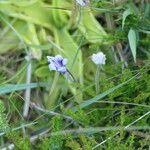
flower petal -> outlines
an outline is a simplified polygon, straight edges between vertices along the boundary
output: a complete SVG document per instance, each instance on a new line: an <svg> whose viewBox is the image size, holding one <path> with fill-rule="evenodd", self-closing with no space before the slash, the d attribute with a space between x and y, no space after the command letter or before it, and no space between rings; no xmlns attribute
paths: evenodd
<svg viewBox="0 0 150 150"><path fill-rule="evenodd" d="M51 70L55 70L59 72L64 74L67 70L66 68L67 60L68 59L64 58L60 55L56 55L55 57L49 56L47 56L47 57L49 64L49 69Z"/></svg>
<svg viewBox="0 0 150 150"><path fill-rule="evenodd" d="M63 74L67 71L66 67L60 67L60 69L59 67L57 71Z"/></svg>
<svg viewBox="0 0 150 150"><path fill-rule="evenodd" d="M89 0L76 0L76 2L82 6L86 6L89 2Z"/></svg>
<svg viewBox="0 0 150 150"><path fill-rule="evenodd" d="M54 61L54 57L50 56L47 56L48 62L50 63L53 59Z"/></svg>
<svg viewBox="0 0 150 150"><path fill-rule="evenodd" d="M92 60L96 65L101 64L99 65L104 64L105 64L106 58L105 54L101 53L103 52L98 52L97 54L93 54L91 58Z"/></svg>
<svg viewBox="0 0 150 150"><path fill-rule="evenodd" d="M56 65L55 67L54 63L50 63L49 65L49 69L52 70L56 70Z"/></svg>
<svg viewBox="0 0 150 150"><path fill-rule="evenodd" d="M68 61L68 59L64 58L62 62L63 65L66 65Z"/></svg>
<svg viewBox="0 0 150 150"><path fill-rule="evenodd" d="M55 58L56 61L62 61L63 59L64 58L60 55L56 55Z"/></svg>

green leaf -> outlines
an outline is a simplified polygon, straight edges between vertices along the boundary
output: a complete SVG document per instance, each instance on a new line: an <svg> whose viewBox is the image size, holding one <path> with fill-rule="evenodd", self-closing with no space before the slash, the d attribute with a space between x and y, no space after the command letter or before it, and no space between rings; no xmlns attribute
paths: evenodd
<svg viewBox="0 0 150 150"><path fill-rule="evenodd" d="M130 29L128 34L128 38L130 47L134 60L135 63L136 61L136 34L135 30L131 29Z"/></svg>
<svg viewBox="0 0 150 150"><path fill-rule="evenodd" d="M59 28L63 28L61 27L66 26L64 25L69 22L67 22L66 14L67 13L65 13L60 9L52 9L52 16L55 27ZM61 0L53 0L52 2L52 6L55 8L63 7L61 8L65 7L63 5L64 2Z"/></svg>
<svg viewBox="0 0 150 150"><path fill-rule="evenodd" d="M107 37L108 39L108 37L105 31L98 21L95 18L91 11L87 8L85 8L82 12L81 21L79 25L79 29L83 35L89 42L96 43L104 43L104 41Z"/></svg>
<svg viewBox="0 0 150 150"><path fill-rule="evenodd" d="M27 44L29 47L38 49L47 50L51 49L52 48L52 44L39 45L31 44Z"/></svg>
<svg viewBox="0 0 150 150"><path fill-rule="evenodd" d="M40 45L40 44L36 31L35 25L31 23L27 23L28 30L29 34L26 33L26 38L27 36L26 43L31 44ZM41 49L31 48L32 53L33 57L37 59L41 59L42 54Z"/></svg>
<svg viewBox="0 0 150 150"><path fill-rule="evenodd" d="M4 19L6 18L1 15L0 16L0 19L5 22L8 26L15 34L19 39L23 45L23 46L27 54L28 52L28 50L26 44L25 44L23 39L21 35L20 36L20 32L19 34L18 31L14 28L15 27L11 25L7 19Z"/></svg>
<svg viewBox="0 0 150 150"><path fill-rule="evenodd" d="M47 83L43 82L39 83L37 83L23 84L9 85L4 86L0 86L0 94L4 94L13 92L18 91L24 90L28 88L33 88L42 87L46 87L49 85Z"/></svg>
<svg viewBox="0 0 150 150"><path fill-rule="evenodd" d="M126 18L131 14L132 14L130 7L128 10L127 8L127 10L123 12L123 16L122 25L122 30L124 27Z"/></svg>
<svg viewBox="0 0 150 150"><path fill-rule="evenodd" d="M48 66L43 66L39 68L35 71L36 76L41 77L48 77L50 74L50 70L49 72Z"/></svg>
<svg viewBox="0 0 150 150"><path fill-rule="evenodd" d="M17 6L11 4L11 0L8 0L9 3L2 3L0 6L0 11L4 14L8 16L15 17L13 18L18 18L25 21L43 26L51 30L53 29L53 26L51 22L52 22L51 9L47 9L46 6L49 7L46 5L44 5L44 3L40 1L37 1L33 3L30 3L30 5L20 5L21 3L19 2Z"/></svg>

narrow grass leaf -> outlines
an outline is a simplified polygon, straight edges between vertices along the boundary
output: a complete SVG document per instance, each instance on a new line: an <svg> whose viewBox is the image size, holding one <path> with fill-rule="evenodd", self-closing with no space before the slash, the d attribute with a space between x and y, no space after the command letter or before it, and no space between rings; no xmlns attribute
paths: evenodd
<svg viewBox="0 0 150 150"><path fill-rule="evenodd" d="M4 94L13 92L18 91L24 90L28 88L33 88L42 87L46 87L49 85L47 83L43 82L39 83L22 84L12 85L0 86L0 94Z"/></svg>
<svg viewBox="0 0 150 150"><path fill-rule="evenodd" d="M135 30L131 29L130 28L128 35L129 44L131 49L131 50L133 57L135 63L136 61L136 34Z"/></svg>

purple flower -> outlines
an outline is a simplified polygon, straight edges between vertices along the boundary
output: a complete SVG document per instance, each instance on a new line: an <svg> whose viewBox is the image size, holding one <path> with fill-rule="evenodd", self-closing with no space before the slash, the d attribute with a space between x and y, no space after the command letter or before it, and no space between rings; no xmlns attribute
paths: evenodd
<svg viewBox="0 0 150 150"><path fill-rule="evenodd" d="M89 0L76 0L76 2L82 6L85 6L89 4Z"/></svg>
<svg viewBox="0 0 150 150"><path fill-rule="evenodd" d="M49 64L49 68L50 70L54 70L60 73L65 74L67 71L66 65L68 61L65 57L64 59L61 55L56 55L55 57L51 56L47 56L47 57Z"/></svg>
<svg viewBox="0 0 150 150"><path fill-rule="evenodd" d="M98 52L97 54L93 54L91 58L93 62L97 65L100 65L105 64L106 58L105 54L102 52Z"/></svg>

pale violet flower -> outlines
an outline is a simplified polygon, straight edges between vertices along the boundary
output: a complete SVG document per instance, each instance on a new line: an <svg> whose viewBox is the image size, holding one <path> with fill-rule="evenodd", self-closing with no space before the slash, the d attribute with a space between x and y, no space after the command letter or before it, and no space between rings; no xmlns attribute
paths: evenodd
<svg viewBox="0 0 150 150"><path fill-rule="evenodd" d="M93 54L91 58L93 62L97 65L101 65L105 64L106 58L105 54L102 52L98 52L97 54Z"/></svg>
<svg viewBox="0 0 150 150"><path fill-rule="evenodd" d="M64 59L61 55L56 55L55 57L51 56L47 56L47 57L49 64L49 68L50 70L54 70L60 73L65 74L67 71L66 65L68 61L65 57Z"/></svg>
<svg viewBox="0 0 150 150"><path fill-rule="evenodd" d="M76 2L82 6L84 6L88 5L89 1L90 0L76 0Z"/></svg>

